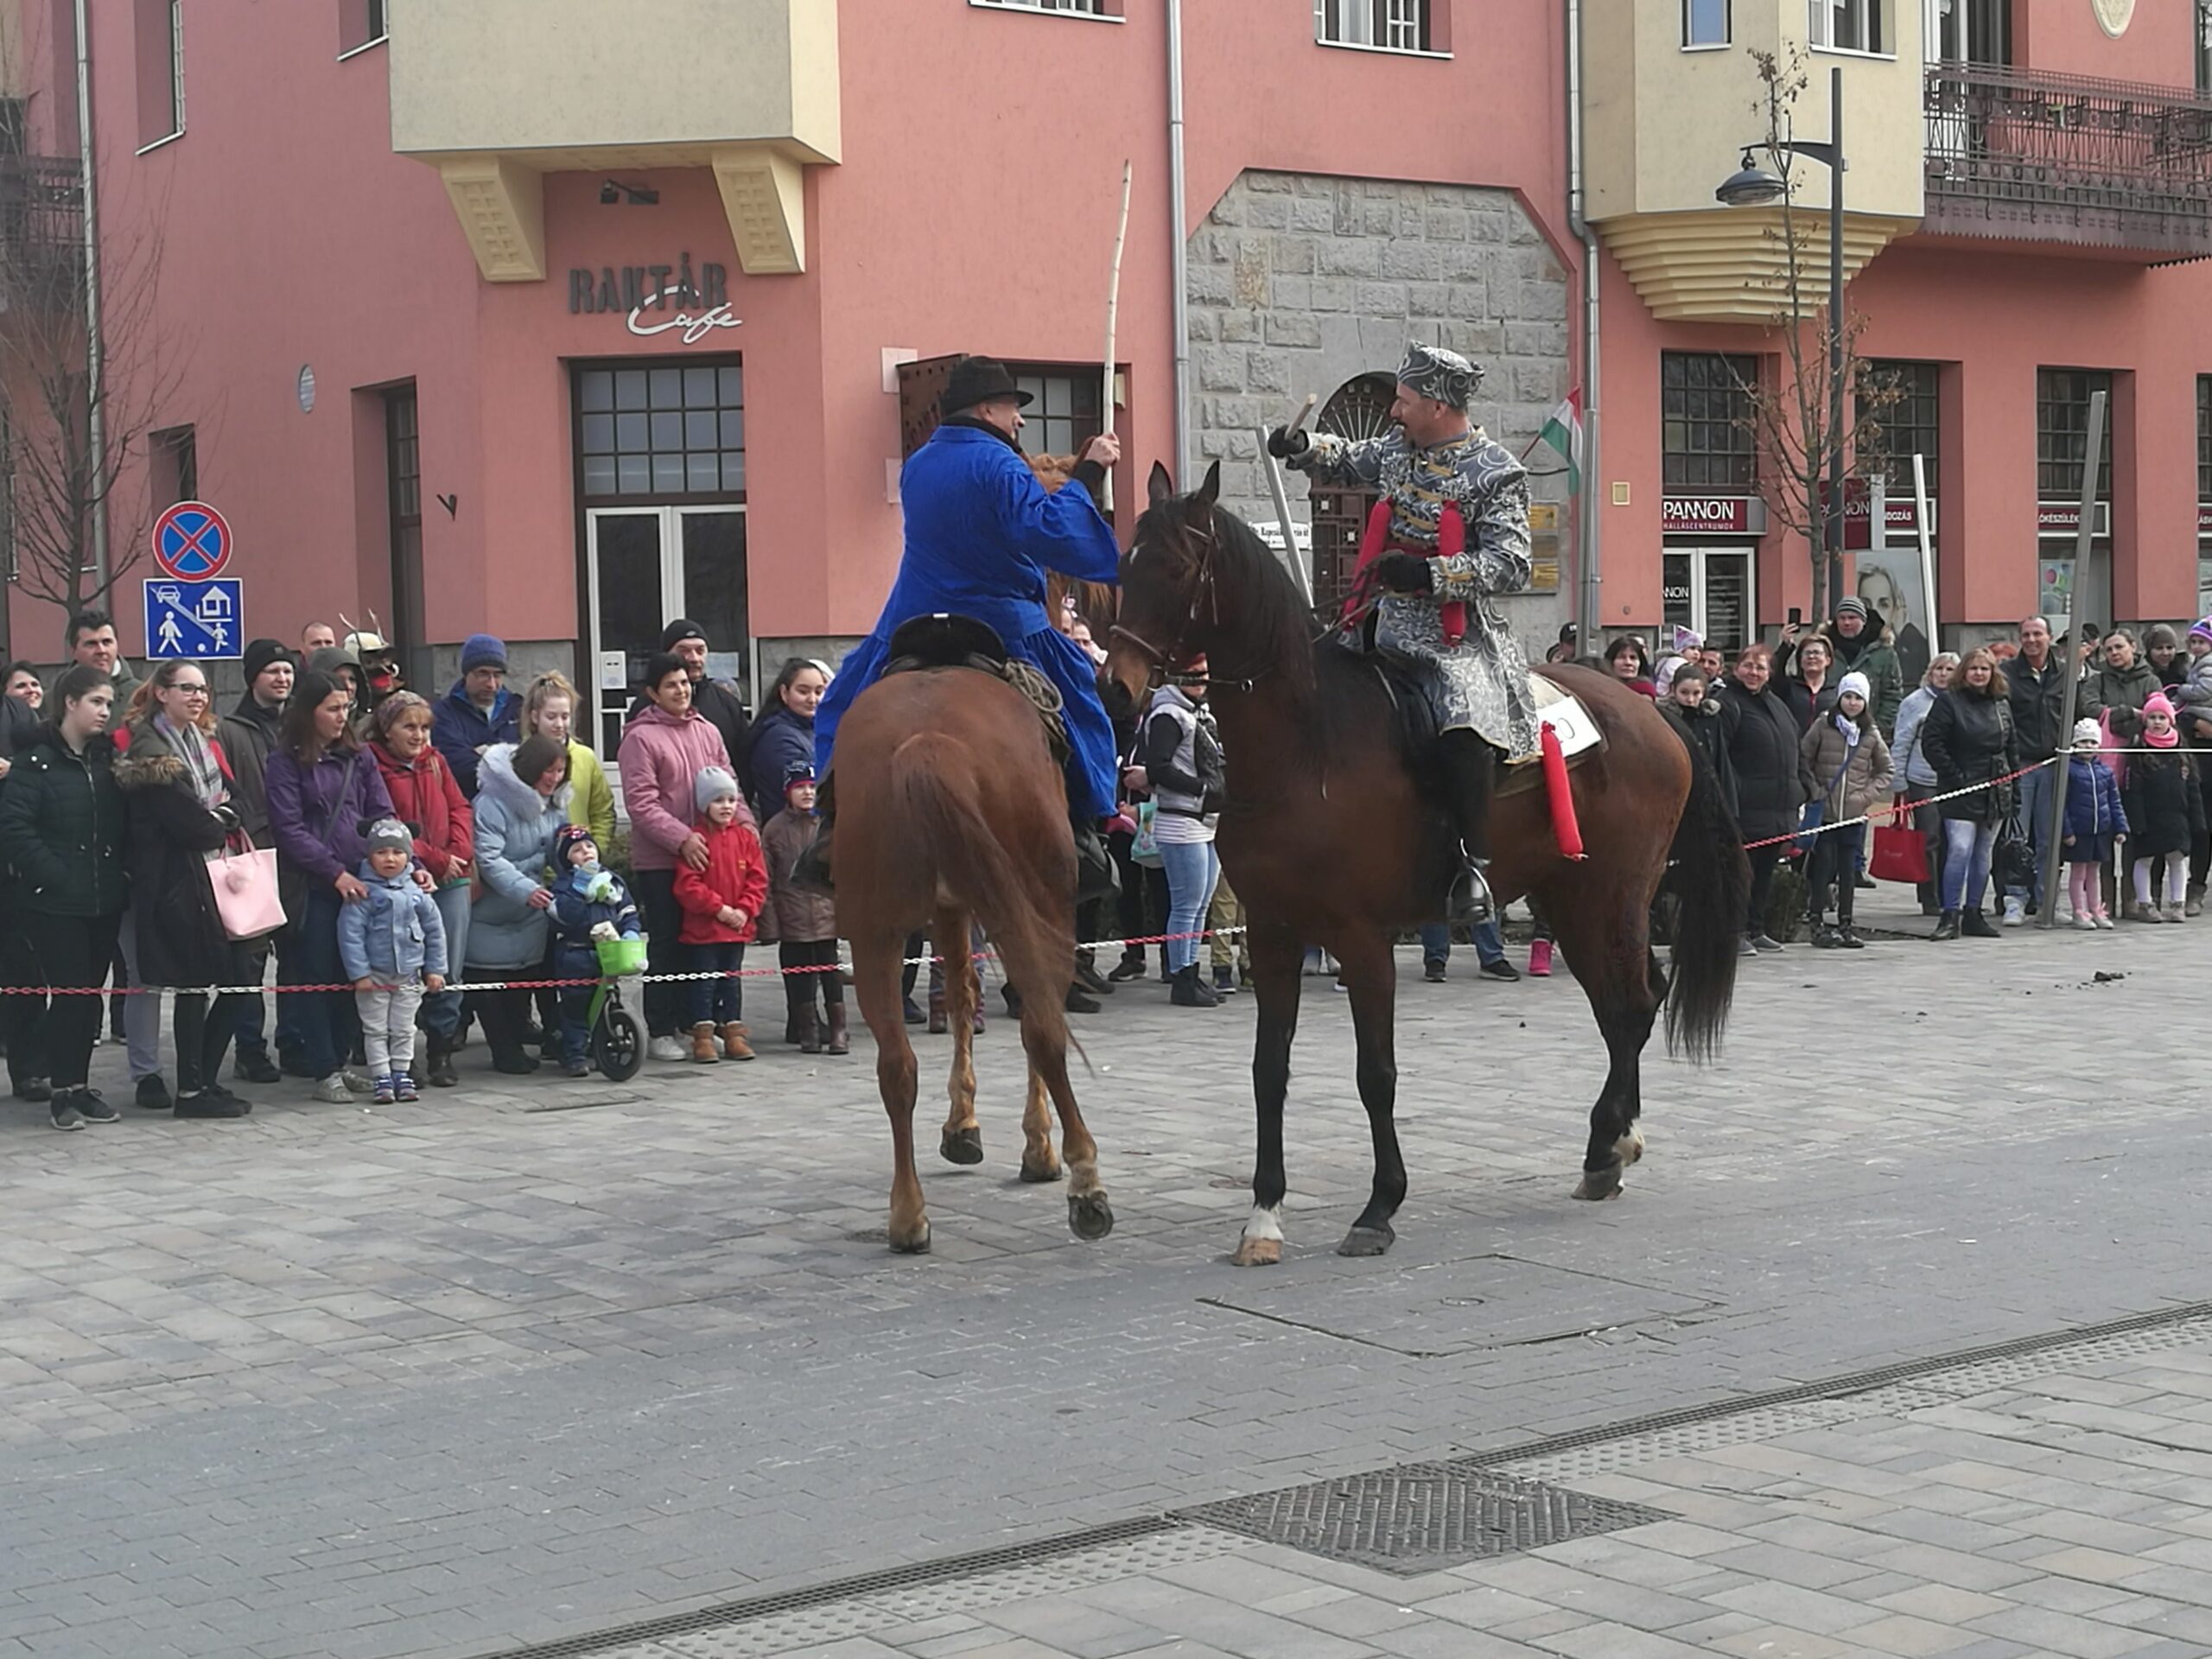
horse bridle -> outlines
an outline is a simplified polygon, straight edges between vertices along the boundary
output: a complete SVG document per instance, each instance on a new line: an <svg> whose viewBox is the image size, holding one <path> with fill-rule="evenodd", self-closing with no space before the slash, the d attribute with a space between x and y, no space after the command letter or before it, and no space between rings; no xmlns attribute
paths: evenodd
<svg viewBox="0 0 2212 1659"><path fill-rule="evenodd" d="M1155 685L1173 671L1176 663L1185 656L1185 647L1205 607L1214 627L1219 627L1217 587L1213 559L1217 537L1211 508L1204 528L1185 523L1182 527L1200 543L1198 573L1192 583L1189 606L1183 622L1167 649L1162 650L1117 620L1109 627L1109 639L1122 639L1150 664L1152 671L1147 685ZM1252 679L1232 680L1209 674L1205 683L1249 690Z"/></svg>

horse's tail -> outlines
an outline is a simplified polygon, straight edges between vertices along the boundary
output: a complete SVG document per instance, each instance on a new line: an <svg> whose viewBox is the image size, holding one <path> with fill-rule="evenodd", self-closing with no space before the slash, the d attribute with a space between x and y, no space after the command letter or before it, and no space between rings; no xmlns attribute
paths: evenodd
<svg viewBox="0 0 2212 1659"><path fill-rule="evenodd" d="M1022 873L1036 861L1007 847L999 838L982 799L975 754L958 740L940 732L923 732L903 741L890 757L889 777L891 805L915 850L918 867L985 924L1018 991L1032 971L1043 971L1054 954L1046 944L1039 899L1025 887ZM1024 996L1024 1009L1045 1021L1049 1037L1065 1042L1065 987L1050 996ZM962 948L965 941L935 941L940 952Z"/></svg>
<svg viewBox="0 0 2212 1659"><path fill-rule="evenodd" d="M1674 838L1669 887L1678 899L1665 1021L1668 1048L1699 1063L1711 1059L1718 1049L1732 1001L1751 888L1750 871L1740 834L1711 763L1696 745L1689 745L1693 776L1690 793Z"/></svg>

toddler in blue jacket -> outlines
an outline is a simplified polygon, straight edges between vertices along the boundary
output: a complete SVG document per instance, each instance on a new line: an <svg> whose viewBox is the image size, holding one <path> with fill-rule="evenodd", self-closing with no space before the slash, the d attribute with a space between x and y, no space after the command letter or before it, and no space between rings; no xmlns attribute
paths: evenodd
<svg viewBox="0 0 2212 1659"><path fill-rule="evenodd" d="M420 1098L413 1071L416 1019L425 995L443 989L448 966L445 931L432 894L414 879L413 833L406 823L388 817L363 829L368 853L358 874L368 890L365 899L342 906L339 925L339 950L344 973L353 982L377 1104Z"/></svg>

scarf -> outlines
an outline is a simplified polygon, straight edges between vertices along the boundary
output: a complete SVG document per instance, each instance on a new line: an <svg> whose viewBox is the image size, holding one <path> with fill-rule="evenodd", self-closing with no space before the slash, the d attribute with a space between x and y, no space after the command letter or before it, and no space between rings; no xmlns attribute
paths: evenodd
<svg viewBox="0 0 2212 1659"><path fill-rule="evenodd" d="M196 726L175 726L165 714L154 716L153 728L164 738L171 750L183 760L196 798L203 807L212 810L224 804L227 793L220 767L205 734Z"/></svg>
<svg viewBox="0 0 2212 1659"><path fill-rule="evenodd" d="M1841 712L1840 709L1832 713L1831 716L1837 728L1844 735L1847 745L1847 760L1861 741L1863 733L1857 721Z"/></svg>

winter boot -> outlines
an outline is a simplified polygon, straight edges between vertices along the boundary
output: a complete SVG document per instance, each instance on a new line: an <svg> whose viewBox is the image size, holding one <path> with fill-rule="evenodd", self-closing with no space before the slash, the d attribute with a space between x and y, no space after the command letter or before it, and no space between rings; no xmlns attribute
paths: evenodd
<svg viewBox="0 0 2212 1659"><path fill-rule="evenodd" d="M1991 925L1980 907L1970 907L1964 911L1959 931L1964 937L1994 938L2000 937L1999 931Z"/></svg>
<svg viewBox="0 0 2212 1659"><path fill-rule="evenodd" d="M811 1055L819 1054L823 1050L823 1043L815 1008L810 1006L791 1016L790 1027L797 1033L796 1039L802 1053Z"/></svg>
<svg viewBox="0 0 2212 1659"><path fill-rule="evenodd" d="M2203 885L2191 885L2187 889L2183 911L2184 917L2194 918L2200 915L2206 890Z"/></svg>
<svg viewBox="0 0 2212 1659"><path fill-rule="evenodd" d="M451 1039L431 1033L426 1039L428 1048L428 1068L425 1080L433 1087L448 1088L457 1086L458 1079L454 1063L454 1046Z"/></svg>
<svg viewBox="0 0 2212 1659"><path fill-rule="evenodd" d="M1930 936L1933 941L1957 940L1961 934L1960 912L1953 909L1941 912L1937 925Z"/></svg>
<svg viewBox="0 0 2212 1659"><path fill-rule="evenodd" d="M829 1007L827 1011L828 1025L828 1039L826 1051L829 1054L841 1056L849 1054L849 1041L845 1006L841 1002Z"/></svg>
<svg viewBox="0 0 2212 1659"><path fill-rule="evenodd" d="M1528 973L1531 977L1548 977L1552 971L1554 944L1550 939L1539 938L1532 941L1529 958Z"/></svg>
<svg viewBox="0 0 2212 1659"><path fill-rule="evenodd" d="M733 1021L723 1024L721 1028L723 1057L733 1061L748 1061L757 1057L747 1041L747 1028L743 1023Z"/></svg>
<svg viewBox="0 0 2212 1659"><path fill-rule="evenodd" d="M690 1058L696 1063L715 1064L721 1058L716 1046L716 1027L711 1020L694 1024L691 1029L691 1047Z"/></svg>
<svg viewBox="0 0 2212 1659"><path fill-rule="evenodd" d="M1200 979L1198 967L1193 963L1176 971L1172 978L1171 1004L1180 1007L1213 1007L1219 1005L1220 998Z"/></svg>

